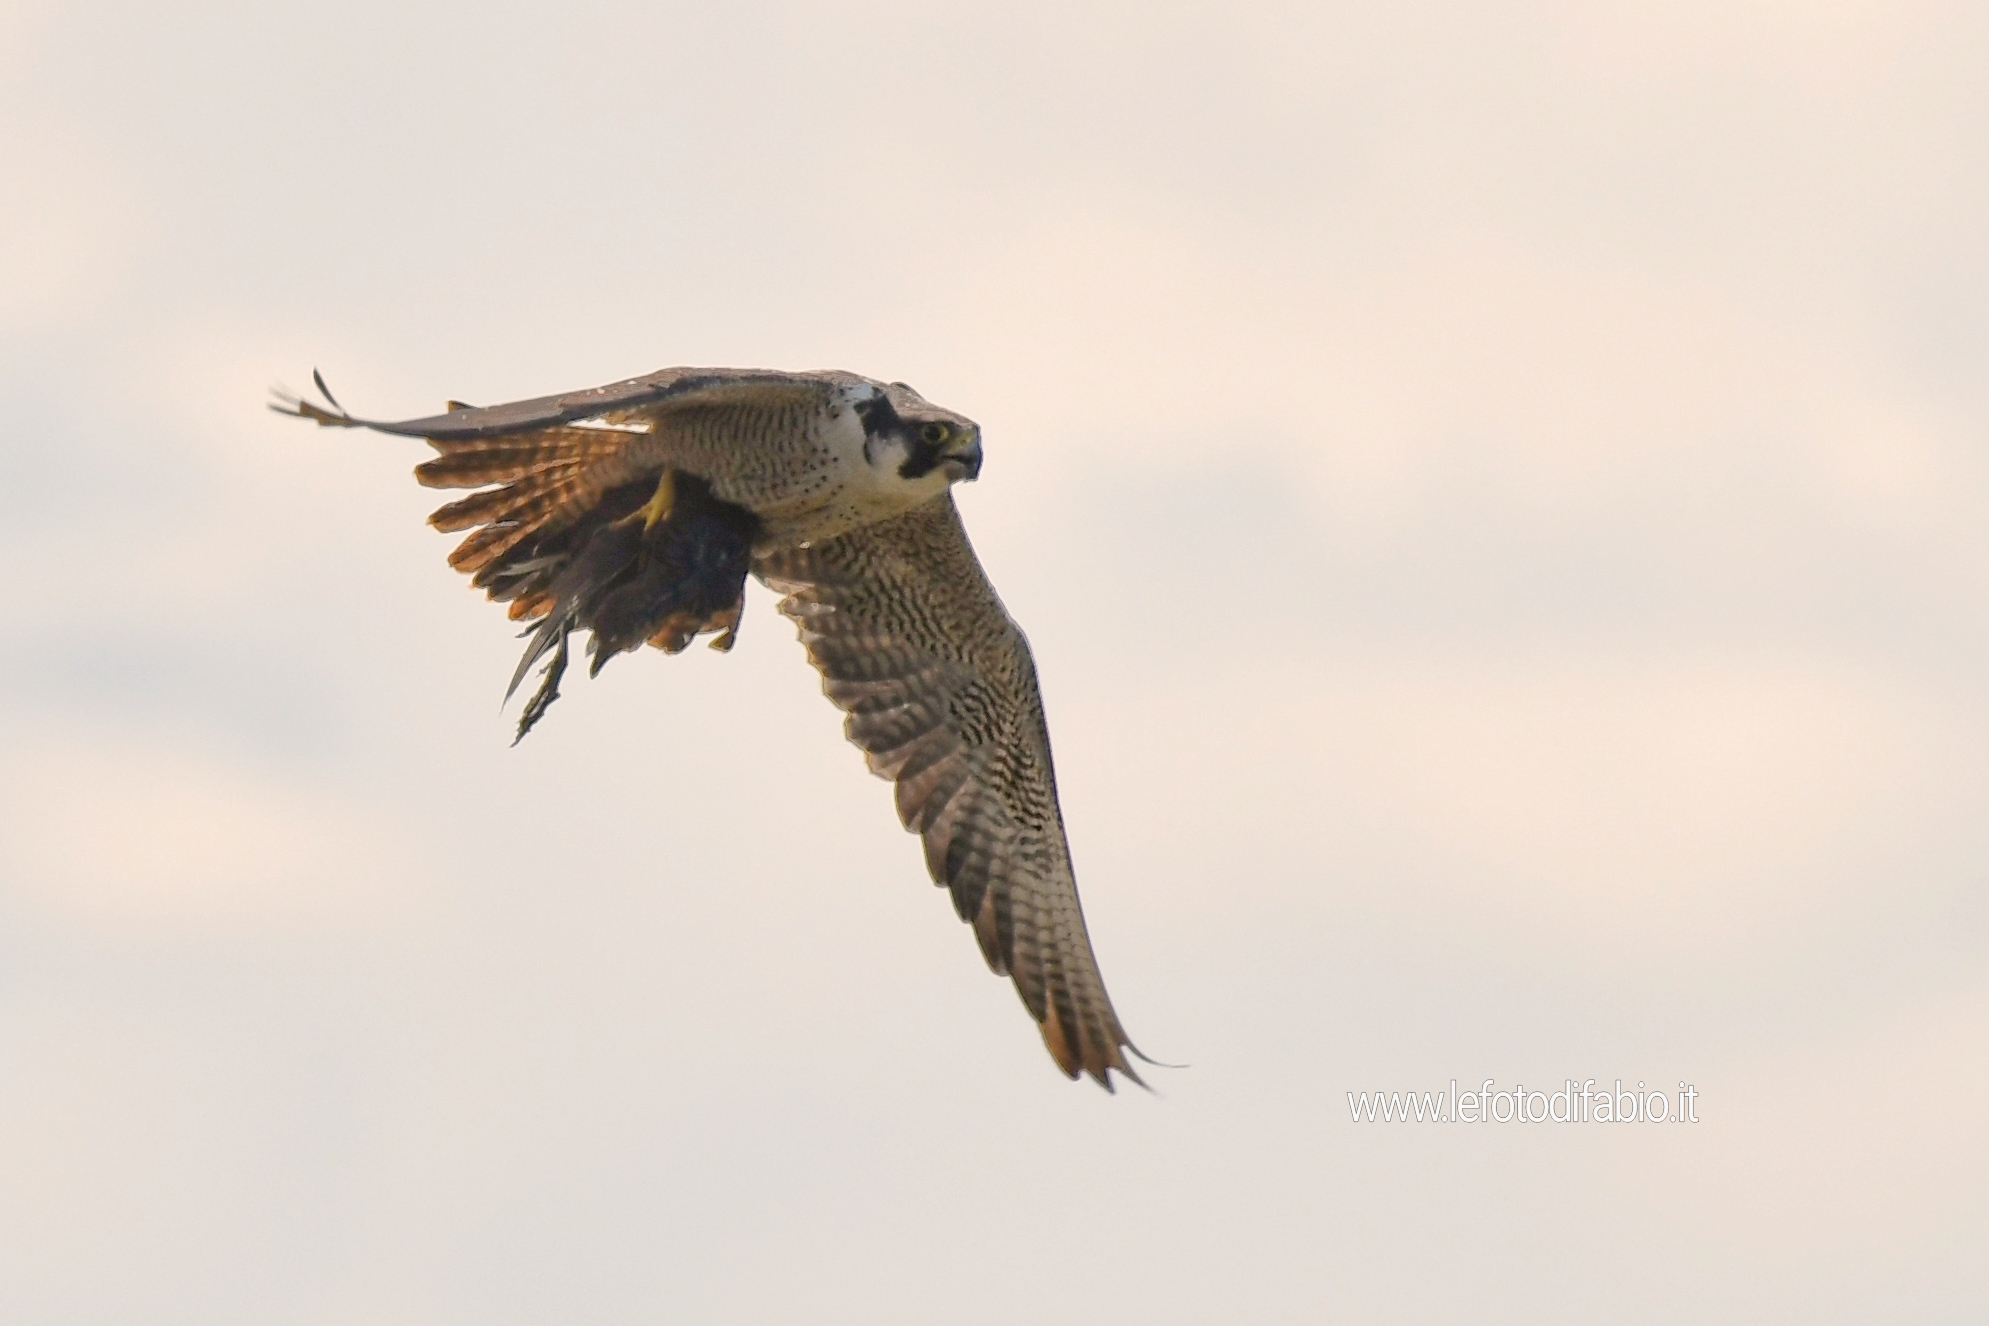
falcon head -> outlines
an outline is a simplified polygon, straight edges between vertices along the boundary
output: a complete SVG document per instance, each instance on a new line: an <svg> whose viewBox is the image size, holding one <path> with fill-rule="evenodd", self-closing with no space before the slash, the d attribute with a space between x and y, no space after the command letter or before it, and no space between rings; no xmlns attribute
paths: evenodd
<svg viewBox="0 0 1989 1326"><path fill-rule="evenodd" d="M963 416L929 403L905 383L893 383L881 392L854 405L865 430L864 454L874 469L920 487L938 488L960 481L977 479L983 461L979 426Z"/></svg>

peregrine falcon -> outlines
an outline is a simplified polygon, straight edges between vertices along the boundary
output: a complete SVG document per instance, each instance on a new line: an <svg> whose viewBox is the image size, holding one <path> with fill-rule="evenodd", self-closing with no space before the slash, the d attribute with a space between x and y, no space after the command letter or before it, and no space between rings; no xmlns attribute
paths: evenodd
<svg viewBox="0 0 1989 1326"><path fill-rule="evenodd" d="M272 409L320 423L426 439L439 455L414 469L424 486L481 490L434 511L429 523L442 532L471 531L448 559L519 621L536 622L511 689L543 658L541 683L520 716L520 740L556 700L573 631L590 632L590 671L646 642L676 654L702 633L721 651L734 641L749 571L774 590L873 773L893 781L902 825L922 837L929 872L973 930L989 967L1010 976L1060 1070L1113 1088L1111 1069L1140 1084L1126 1053L1136 1054L1108 999L1083 921L1055 787L1048 733L1030 647L978 565L949 489L980 474L981 431L969 418L930 404L908 386L842 372L672 368L605 386L481 409L450 401L445 414L399 422L364 420L345 412L314 372L325 405L282 394Z"/></svg>

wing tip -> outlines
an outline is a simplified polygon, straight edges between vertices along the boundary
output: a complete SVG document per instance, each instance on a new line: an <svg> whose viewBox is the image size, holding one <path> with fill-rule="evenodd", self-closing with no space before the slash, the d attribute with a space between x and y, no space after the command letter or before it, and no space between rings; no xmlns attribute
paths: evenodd
<svg viewBox="0 0 1989 1326"><path fill-rule="evenodd" d="M1157 1064L1126 1041L1120 1040L1112 1048L1112 1055L1100 1066L1089 1073L1108 1093L1117 1094L1111 1079L1112 1070L1116 1070L1125 1078L1150 1095L1160 1094L1132 1066L1122 1051L1130 1051L1133 1055L1150 1064Z"/></svg>
<svg viewBox="0 0 1989 1326"><path fill-rule="evenodd" d="M1116 1094L1116 1085L1111 1075L1115 1071L1150 1095L1160 1094L1130 1065L1125 1052L1152 1066L1167 1068L1185 1067L1156 1060L1142 1052L1127 1039L1115 1019L1102 1036L1087 1039L1080 1029L1078 1037L1082 1051L1073 1045L1052 1005L1050 1013L1038 1026L1047 1050L1060 1071L1073 1082L1087 1075L1109 1094Z"/></svg>
<svg viewBox="0 0 1989 1326"><path fill-rule="evenodd" d="M329 389L320 371L314 367L311 379L331 409L327 409L297 393L279 385L271 388L272 401L268 403L268 409L288 417L298 417L313 420L321 426L346 428L365 426L365 422L354 417L339 404Z"/></svg>

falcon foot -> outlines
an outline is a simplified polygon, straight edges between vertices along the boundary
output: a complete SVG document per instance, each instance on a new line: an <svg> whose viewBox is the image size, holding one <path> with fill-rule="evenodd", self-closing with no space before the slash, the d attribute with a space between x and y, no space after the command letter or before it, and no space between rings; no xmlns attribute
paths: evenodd
<svg viewBox="0 0 1989 1326"><path fill-rule="evenodd" d="M748 510L715 497L705 479L670 471L648 496L646 481L612 494L629 514L597 528L551 584L552 609L530 635L530 643L507 692L507 698L535 662L551 652L540 686L521 714L517 739L522 739L555 699L568 659L568 635L575 630L591 631L589 676L596 675L609 658L648 642L672 654L680 652L699 634L717 632L712 648L728 651L736 636L752 546L760 521Z"/></svg>
<svg viewBox="0 0 1989 1326"><path fill-rule="evenodd" d="M666 468L657 484L654 495L639 511L626 518L624 522L632 522L640 516L643 530L647 532L668 518L675 505L675 487L676 471Z"/></svg>

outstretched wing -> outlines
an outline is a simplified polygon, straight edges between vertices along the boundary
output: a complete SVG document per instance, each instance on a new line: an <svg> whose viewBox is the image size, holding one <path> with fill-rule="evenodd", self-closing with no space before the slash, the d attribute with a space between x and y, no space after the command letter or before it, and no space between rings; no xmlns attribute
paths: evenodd
<svg viewBox="0 0 1989 1326"><path fill-rule="evenodd" d="M1083 920L1056 794L1049 741L1034 665L1026 639L1004 609L974 555L949 492L903 515L823 541L762 556L753 569L783 600L830 698L847 713L846 731L876 774L895 781L898 813L907 829L921 834L933 881L950 890L958 915L971 923L991 969L1011 976L1058 1066L1071 1078L1087 1072L1110 1091L1112 1068L1139 1082L1125 1055L1132 1048L1107 996Z"/></svg>
<svg viewBox="0 0 1989 1326"><path fill-rule="evenodd" d="M526 434L542 429L583 421L622 424L652 420L658 407L670 404L709 405L750 398L763 391L821 390L817 375L763 370L674 367L603 386L488 407L472 407L453 402L444 414L397 422L366 420L349 415L333 400L321 377L314 373L314 381L334 408L330 410L282 392L272 410L313 419L326 426L363 427L384 433L425 438L446 450L446 445Z"/></svg>

